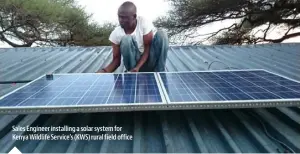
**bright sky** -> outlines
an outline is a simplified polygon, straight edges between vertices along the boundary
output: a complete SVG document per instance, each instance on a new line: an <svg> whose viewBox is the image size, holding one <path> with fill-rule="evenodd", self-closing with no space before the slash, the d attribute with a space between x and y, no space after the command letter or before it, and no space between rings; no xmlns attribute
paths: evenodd
<svg viewBox="0 0 300 154"><path fill-rule="evenodd" d="M128 1L128 0L77 0L78 4L84 7L85 7L85 11L91 14L93 14L93 20L101 24L105 22L118 22L117 13L117 11L119 7L123 2ZM157 17L166 15L167 10L168 11L169 7L168 3L164 0L130 0L132 2L137 6L137 14L145 17L149 20L155 20ZM7 44L0 41L0 47L5 48L10 47L12 47Z"/></svg>
<svg viewBox="0 0 300 154"><path fill-rule="evenodd" d="M85 7L86 11L93 14L93 19L98 22L100 23L107 22L117 22L118 20L117 15L117 11L119 7L123 2L128 1L128 0L77 0L80 5ZM130 0L132 2L136 5L137 9L137 15L140 15L145 17L152 21L156 19L157 17L165 15L169 8L169 7L168 3L164 0Z"/></svg>
<svg viewBox="0 0 300 154"><path fill-rule="evenodd" d="M85 9L88 13L93 14L93 20L99 23L100 24L107 22L113 22L118 23L117 14L118 7L124 2L128 0L77 0L78 4L84 7L85 7ZM154 21L157 17L167 15L167 12L170 8L168 2L165 0L129 0L132 2L137 6L137 14L145 17L149 19L150 20ZM223 21L225 22L220 22L215 24L211 24L204 27L199 30L199 34L205 34L209 33L214 32L222 28L230 26L233 22ZM296 37L298 38L294 38L284 41L285 42L300 42L300 37ZM10 46L2 42L0 42L0 47L10 47ZM271 37L278 36L278 33L276 36L276 34Z"/></svg>
<svg viewBox="0 0 300 154"><path fill-rule="evenodd" d="M157 17L167 15L167 13L170 8L169 3L165 0L112 0L77 0L78 4L85 7L85 9L88 13L92 13L93 15L93 19L99 23L100 24L106 22L118 22L117 16L117 12L118 8L122 3L126 1L130 1L134 3L137 7L137 14L145 17L152 21L156 19ZM198 33L201 34L205 34L214 32L219 30L219 29L231 26L232 22L230 21L222 21L220 22L207 25L202 28L199 29ZM296 37L296 38L289 39L284 41L285 42L300 42L300 37ZM282 36L277 33L274 33L270 35L273 38L278 38ZM204 37L199 37L202 38Z"/></svg>

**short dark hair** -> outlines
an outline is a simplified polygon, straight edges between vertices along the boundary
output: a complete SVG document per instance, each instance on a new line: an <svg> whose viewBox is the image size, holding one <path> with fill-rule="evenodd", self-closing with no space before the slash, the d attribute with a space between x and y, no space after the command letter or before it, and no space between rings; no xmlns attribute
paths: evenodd
<svg viewBox="0 0 300 154"><path fill-rule="evenodd" d="M136 14L137 10L136 6L133 2L127 1L125 2L121 5L119 9L122 8L128 10L133 13Z"/></svg>

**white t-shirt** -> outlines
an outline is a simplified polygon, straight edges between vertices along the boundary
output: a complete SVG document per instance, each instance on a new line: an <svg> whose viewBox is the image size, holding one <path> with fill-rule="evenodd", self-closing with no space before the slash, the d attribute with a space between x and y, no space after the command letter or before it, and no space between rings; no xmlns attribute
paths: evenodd
<svg viewBox="0 0 300 154"><path fill-rule="evenodd" d="M137 23L136 28L132 34L130 34L137 43L138 47L140 52L144 52L144 47L143 36L147 34L152 31L154 36L156 32L156 29L151 21L149 21L144 18L140 16L138 16L137 19ZM122 37L126 35L125 31L124 30L121 26L117 26L110 35L109 40L115 44L119 45L122 38Z"/></svg>

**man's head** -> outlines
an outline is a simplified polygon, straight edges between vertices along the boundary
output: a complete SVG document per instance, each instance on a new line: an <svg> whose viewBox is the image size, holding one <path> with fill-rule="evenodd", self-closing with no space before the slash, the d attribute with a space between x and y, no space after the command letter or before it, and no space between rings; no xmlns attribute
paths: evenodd
<svg viewBox="0 0 300 154"><path fill-rule="evenodd" d="M136 23L136 19L137 15L136 14L136 10L137 10L135 5L131 2L127 1L128 2L125 2L119 7L118 12L118 16L119 22L122 28L126 29L130 28L134 28L134 27Z"/></svg>

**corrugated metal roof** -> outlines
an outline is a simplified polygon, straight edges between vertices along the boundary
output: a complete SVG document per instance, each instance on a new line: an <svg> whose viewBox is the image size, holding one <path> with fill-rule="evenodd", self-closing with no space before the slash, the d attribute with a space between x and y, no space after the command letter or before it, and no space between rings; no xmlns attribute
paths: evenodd
<svg viewBox="0 0 300 154"><path fill-rule="evenodd" d="M292 108L248 109L210 110L176 111L123 112L119 113L66 114L54 115L0 115L0 152L7 152L15 146L23 153L69 152L74 153L123 152L240 152L282 152L286 149L285 144L296 152L300 152L300 108ZM233 46L226 45L220 46L171 46L169 52L166 67L168 71L194 71L199 70L216 69L241 68L266 69L300 81L300 44L265 44L263 45ZM59 73L84 73L93 72L109 63L112 57L111 47L71 47L67 48L58 47L54 48L11 48L0 49L0 81L23 80L32 80L46 73L52 72ZM124 128L121 133L133 135L132 141L31 141L18 141L12 140L12 134L22 134L26 132L12 132L12 125L28 126L62 126L66 125L73 126L119 126ZM0 85L0 96L14 89L24 84L16 84L14 85ZM284 143L283 145L269 136L269 134ZM49 134L60 134L63 132L45 132ZM121 72L125 69L121 67L115 72ZM95 134L95 132L80 132L82 133Z"/></svg>

